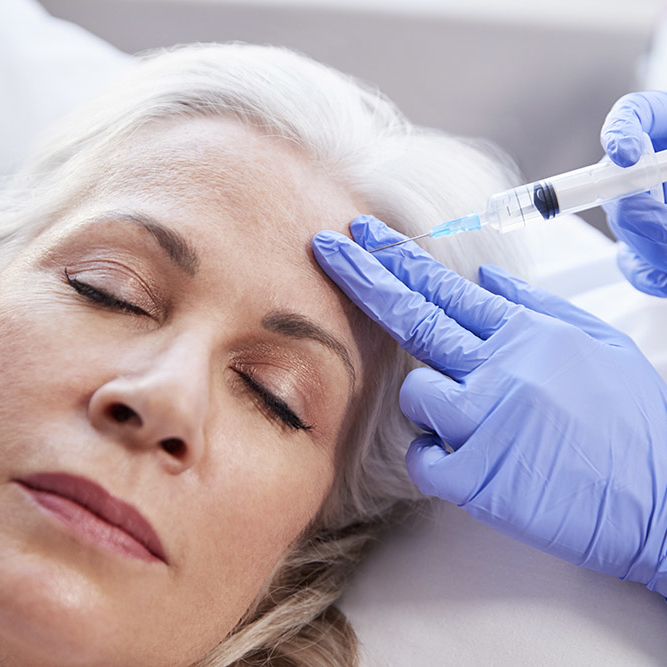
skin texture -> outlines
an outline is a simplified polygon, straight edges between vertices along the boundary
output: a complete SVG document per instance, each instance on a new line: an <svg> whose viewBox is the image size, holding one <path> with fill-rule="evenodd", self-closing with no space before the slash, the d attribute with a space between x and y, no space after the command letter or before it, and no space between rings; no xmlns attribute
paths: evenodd
<svg viewBox="0 0 667 667"><path fill-rule="evenodd" d="M317 266L309 249L313 233L326 227L343 231L360 211L349 196L290 144L220 118L156 122L135 135L131 144L105 166L105 178L94 180L85 197L0 270L0 661L4 665L189 665L204 655L230 631L258 595L280 561L318 513L331 490L342 453L341 443L366 379L361 359L372 359L373 336ZM150 562L116 553L76 533L38 506L15 480L36 472L67 472L92 480L140 511L161 538L169 562ZM180 268L151 231L128 219L130 215L148 216L182 235L199 257ZM270 329L280 310L309 318L347 349L348 364L333 343ZM309 430L284 424L241 373L282 400ZM72 279L109 294L145 312L101 305L74 289ZM129 407L132 417L120 422L112 407ZM163 445L165 439L178 439L176 448Z"/></svg>

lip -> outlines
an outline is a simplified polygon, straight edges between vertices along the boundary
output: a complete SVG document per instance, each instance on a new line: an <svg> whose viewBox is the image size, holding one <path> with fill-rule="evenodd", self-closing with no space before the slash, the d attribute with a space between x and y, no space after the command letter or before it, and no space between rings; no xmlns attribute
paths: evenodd
<svg viewBox="0 0 667 667"><path fill-rule="evenodd" d="M65 473L53 472L45 472L13 480L26 489L41 506L67 524L74 530L112 550L119 551L125 555L147 560L159 560L168 563L164 549L157 534L149 522L131 505L115 497L99 485L85 478Z"/></svg>

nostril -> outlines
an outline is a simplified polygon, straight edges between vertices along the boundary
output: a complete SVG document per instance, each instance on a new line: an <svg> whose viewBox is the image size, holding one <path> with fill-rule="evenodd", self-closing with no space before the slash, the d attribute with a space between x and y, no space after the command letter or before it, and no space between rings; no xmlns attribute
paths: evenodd
<svg viewBox="0 0 667 667"><path fill-rule="evenodd" d="M134 418L141 424L141 420L139 416L136 412L126 405L121 403L114 403L108 407L107 411L110 418L119 423L124 423L129 421Z"/></svg>
<svg viewBox="0 0 667 667"><path fill-rule="evenodd" d="M165 451L173 456L178 458L182 458L186 451L186 447L185 443L182 439L178 438L168 438L160 441L160 445Z"/></svg>

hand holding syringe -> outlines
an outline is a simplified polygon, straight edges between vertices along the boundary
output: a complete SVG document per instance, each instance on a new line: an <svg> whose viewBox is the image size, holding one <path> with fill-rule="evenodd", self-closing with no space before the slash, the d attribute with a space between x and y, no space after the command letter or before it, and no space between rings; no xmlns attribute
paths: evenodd
<svg viewBox="0 0 667 667"><path fill-rule="evenodd" d="M312 242L317 262L353 302L407 351L425 365L408 374L398 396L403 414L426 431L414 440L405 458L410 476L424 493L453 502L490 527L534 547L593 570L644 583L651 590L667 593L667 386L629 337L566 301L519 280L495 267L480 268L480 286L467 281L411 242L371 256L373 250L405 239L372 216L360 216L349 225L352 238L333 232L320 232Z"/></svg>
<svg viewBox="0 0 667 667"><path fill-rule="evenodd" d="M521 228L532 222L549 219L562 214L573 213L599 206L613 200L653 189L667 181L667 150L656 153L647 151L634 166L623 168L606 159L596 164L560 174L550 178L519 186L491 196L484 211L470 214L435 226L426 233L405 240L412 240L427 237L437 238L480 229L487 225L502 233ZM370 251L375 252L391 246L387 245ZM399 241L396 245L406 241Z"/></svg>
<svg viewBox="0 0 667 667"><path fill-rule="evenodd" d="M406 459L410 475L423 492L454 502L476 518L504 533L551 554L601 572L644 583L651 590L667 594L667 386L629 337L566 301L516 279L494 267L480 267L478 287L446 268L414 244L402 245L407 239L369 216L360 216L349 225L353 240L333 232L320 232L312 242L317 262L353 302L410 353L426 365L410 372L399 393L403 413L426 431L410 447ZM486 211L440 225L424 236L443 236L490 224L501 232L565 212L577 212L609 201L611 227L638 251L629 275L646 291L667 297L667 205L641 193L665 181L665 152L639 159L639 166L620 168L606 162L493 196ZM602 134L603 145L613 161L632 165L641 152L642 130L647 131L659 147L667 146L667 91L628 95L612 109ZM398 245L374 256L368 253Z"/></svg>

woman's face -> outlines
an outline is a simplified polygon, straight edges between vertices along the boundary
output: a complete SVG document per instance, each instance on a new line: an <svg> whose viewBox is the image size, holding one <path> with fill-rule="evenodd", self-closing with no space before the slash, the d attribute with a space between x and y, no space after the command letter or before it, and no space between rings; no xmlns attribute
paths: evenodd
<svg viewBox="0 0 667 667"><path fill-rule="evenodd" d="M321 227L344 229L358 211L349 196L289 145L219 118L160 123L136 135L131 146L111 160L86 197L0 272L0 663L28 665L185 665L203 656L228 633L257 596L279 562L317 514L332 487L344 432L363 384L361 332L351 307L319 270L310 252L310 238Z"/></svg>

